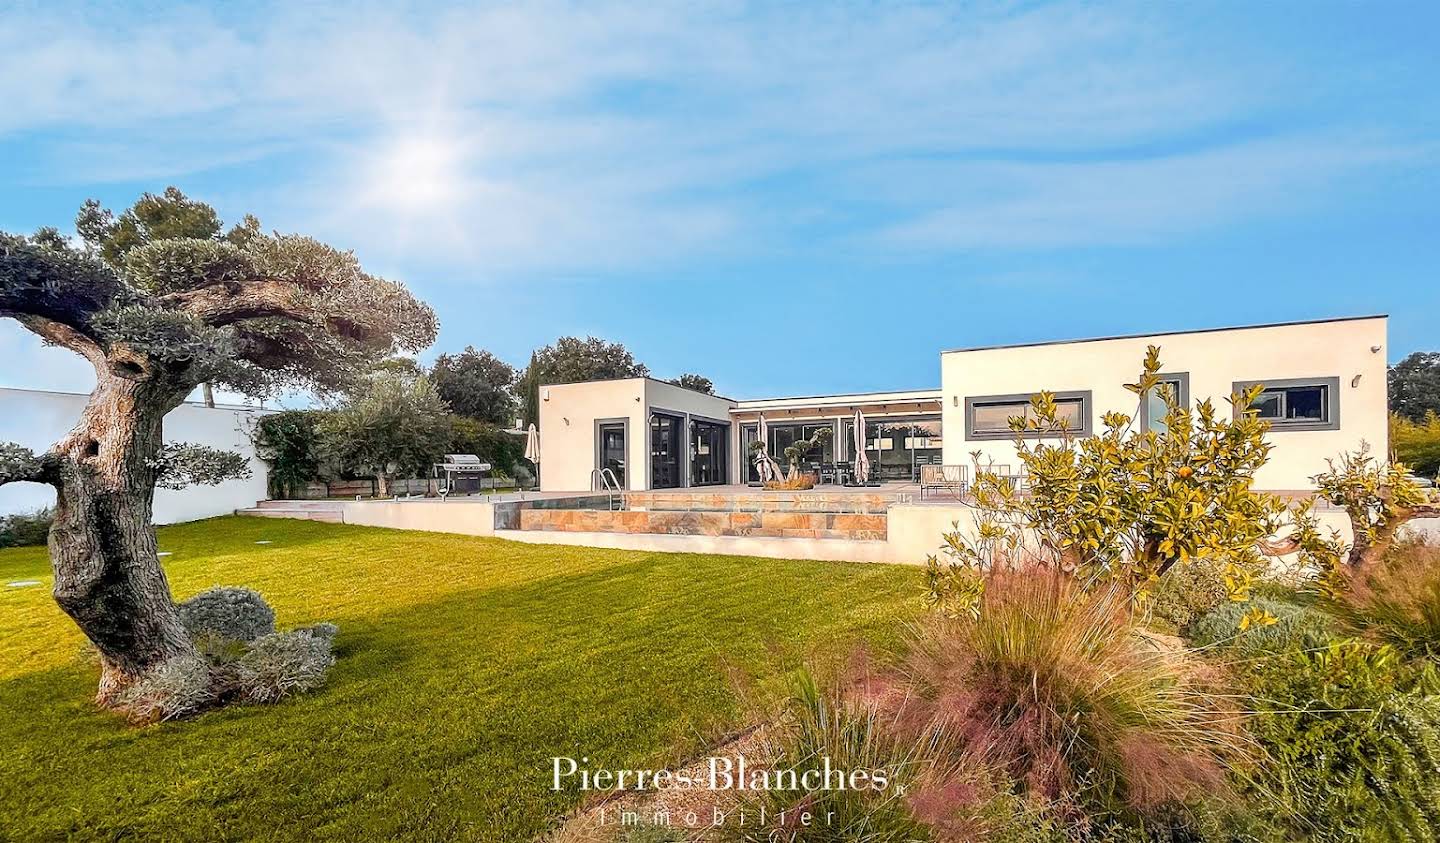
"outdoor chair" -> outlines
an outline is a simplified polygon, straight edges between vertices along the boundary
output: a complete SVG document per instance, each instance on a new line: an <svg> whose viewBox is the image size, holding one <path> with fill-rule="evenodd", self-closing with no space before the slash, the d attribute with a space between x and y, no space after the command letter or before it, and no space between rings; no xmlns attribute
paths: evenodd
<svg viewBox="0 0 1440 843"><path fill-rule="evenodd" d="M963 497L968 490L968 467L964 465L922 465L920 469L920 488L922 500L926 499L928 492L948 491L957 497Z"/></svg>
<svg viewBox="0 0 1440 843"><path fill-rule="evenodd" d="M1016 492L1024 491L1027 487L1029 482L1028 472L1022 467L1018 472L1013 470L1010 464L992 464L979 469L982 472L993 474L1000 480L1008 480Z"/></svg>

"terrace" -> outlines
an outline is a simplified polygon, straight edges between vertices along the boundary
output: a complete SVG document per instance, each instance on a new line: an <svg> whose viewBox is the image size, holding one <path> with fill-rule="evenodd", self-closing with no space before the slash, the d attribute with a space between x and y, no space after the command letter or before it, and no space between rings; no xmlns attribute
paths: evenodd
<svg viewBox="0 0 1440 843"><path fill-rule="evenodd" d="M812 438L818 430L829 429L832 433L819 449L802 460L801 468L823 479L833 479L842 484L856 457L855 413L859 412L864 420L863 446L873 479L901 485L917 483L922 466L942 464L941 402L939 390L913 391L771 399L739 402L730 412L733 423L739 427L740 455L747 455L757 439L760 417L766 417L766 450L778 459L794 442ZM745 460L741 472L748 484L759 481L753 461Z"/></svg>
<svg viewBox="0 0 1440 843"><path fill-rule="evenodd" d="M955 522L971 520L972 512L953 496L921 501L917 483L889 482L867 487L822 486L812 491L771 491L743 485L648 491L533 492L471 497L348 501L263 501L237 514L499 537L525 542L640 550L737 554L785 559L816 559L918 563L934 550L937 537Z"/></svg>

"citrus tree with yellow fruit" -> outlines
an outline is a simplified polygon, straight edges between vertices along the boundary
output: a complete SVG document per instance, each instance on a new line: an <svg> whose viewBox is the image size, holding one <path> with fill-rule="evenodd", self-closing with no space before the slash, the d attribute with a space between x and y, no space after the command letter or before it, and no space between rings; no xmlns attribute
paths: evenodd
<svg viewBox="0 0 1440 843"><path fill-rule="evenodd" d="M947 533L941 558L931 557L928 568L930 599L953 613L969 611L983 586L983 574L997 566L1043 566L1067 571L1089 587L1101 583L1123 587L1142 604L1150 588L1170 570L1202 559L1213 563L1231 599L1245 600L1257 574L1278 555L1295 556L1301 565L1324 565L1341 552L1336 539L1320 532L1307 503L1290 503L1254 488L1255 473L1266 463L1272 447L1264 440L1269 424L1250 408L1264 387L1257 385L1230 397L1231 411L1220 411L1209 399L1187 407L1161 379L1160 348L1150 346L1137 381L1125 386L1141 402L1161 398L1166 411L1159 424L1140 429L1137 413L1107 412L1097 435L1081 437L1067 427L1050 392L1034 395L1027 415L1010 419L1027 485L1022 491L1012 479L996 474L975 455L975 530Z"/></svg>

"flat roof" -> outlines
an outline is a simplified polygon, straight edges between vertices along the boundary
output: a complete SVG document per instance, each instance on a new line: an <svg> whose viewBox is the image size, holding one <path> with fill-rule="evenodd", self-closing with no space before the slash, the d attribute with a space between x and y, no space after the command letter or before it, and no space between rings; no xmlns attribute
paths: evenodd
<svg viewBox="0 0 1440 843"><path fill-rule="evenodd" d="M645 376L633 376L618 378L600 378L582 381L574 381L539 384L541 388L572 386L629 381L643 381L660 384L700 395L734 403L735 399L713 393L707 393L666 380L647 375Z"/></svg>
<svg viewBox="0 0 1440 843"><path fill-rule="evenodd" d="M942 391L938 388L917 390L889 390L860 393L780 397L776 398L750 399L738 401L734 410L739 411L768 408L773 406L790 404L811 406L820 405L842 405L872 403L905 403L930 400L941 401Z"/></svg>
<svg viewBox="0 0 1440 843"><path fill-rule="evenodd" d="M1033 342L967 347L944 350L940 354L1031 347L1097 342L1115 340L1139 339L1187 334L1200 334L1231 331L1260 329L1388 318L1388 314L1374 314L1371 315L1338 317L1245 325L1184 330L1177 330L1154 333L1143 333Z"/></svg>

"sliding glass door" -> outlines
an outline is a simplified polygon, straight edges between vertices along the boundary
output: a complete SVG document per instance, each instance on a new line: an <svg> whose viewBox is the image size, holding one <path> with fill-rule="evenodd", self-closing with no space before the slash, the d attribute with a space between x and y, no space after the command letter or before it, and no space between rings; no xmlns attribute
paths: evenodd
<svg viewBox="0 0 1440 843"><path fill-rule="evenodd" d="M626 473L626 424L621 422L599 424L599 458L601 470L607 469L614 474L614 479L622 489L628 488Z"/></svg>
<svg viewBox="0 0 1440 843"><path fill-rule="evenodd" d="M691 421L691 463L690 486L720 485L727 482L728 451L727 445L729 425L696 419Z"/></svg>
<svg viewBox="0 0 1440 843"><path fill-rule="evenodd" d="M822 428L833 432L820 446L811 449L800 462L801 470L813 473L819 470L821 466L843 461L846 449L843 443L838 442L833 434L835 430L835 420L824 420L799 423L767 423L767 452L783 470L788 468L788 459L785 455L785 449L798 441L812 439ZM752 446L757 440L757 426L752 423L741 426L741 450L742 474L748 483L758 482L759 478Z"/></svg>
<svg viewBox="0 0 1440 843"><path fill-rule="evenodd" d="M930 464L939 465L942 459L941 421L936 417L903 419L866 419L865 446L873 477L881 480L914 481L918 478L920 466ZM854 426L852 421L847 420L843 427L846 457L852 459Z"/></svg>
<svg viewBox="0 0 1440 843"><path fill-rule="evenodd" d="M775 424L771 423L767 425L769 437L768 452L782 468L788 469L789 460L785 453L786 449L798 441L812 440L820 430L833 430L833 421L820 421L818 422ZM833 435L817 447L811 448L800 461L801 470L813 472L818 470L822 464L832 464L835 460L836 444Z"/></svg>
<svg viewBox="0 0 1440 843"><path fill-rule="evenodd" d="M756 460L757 452L754 448L758 438L758 425L752 423L741 426L741 448L740 455L742 475L746 483L754 484L760 482L760 475Z"/></svg>
<svg viewBox="0 0 1440 843"><path fill-rule="evenodd" d="M650 466L651 476L650 489L680 488L683 484L682 467L683 440L682 436L683 418L657 413L652 413L650 421Z"/></svg>

